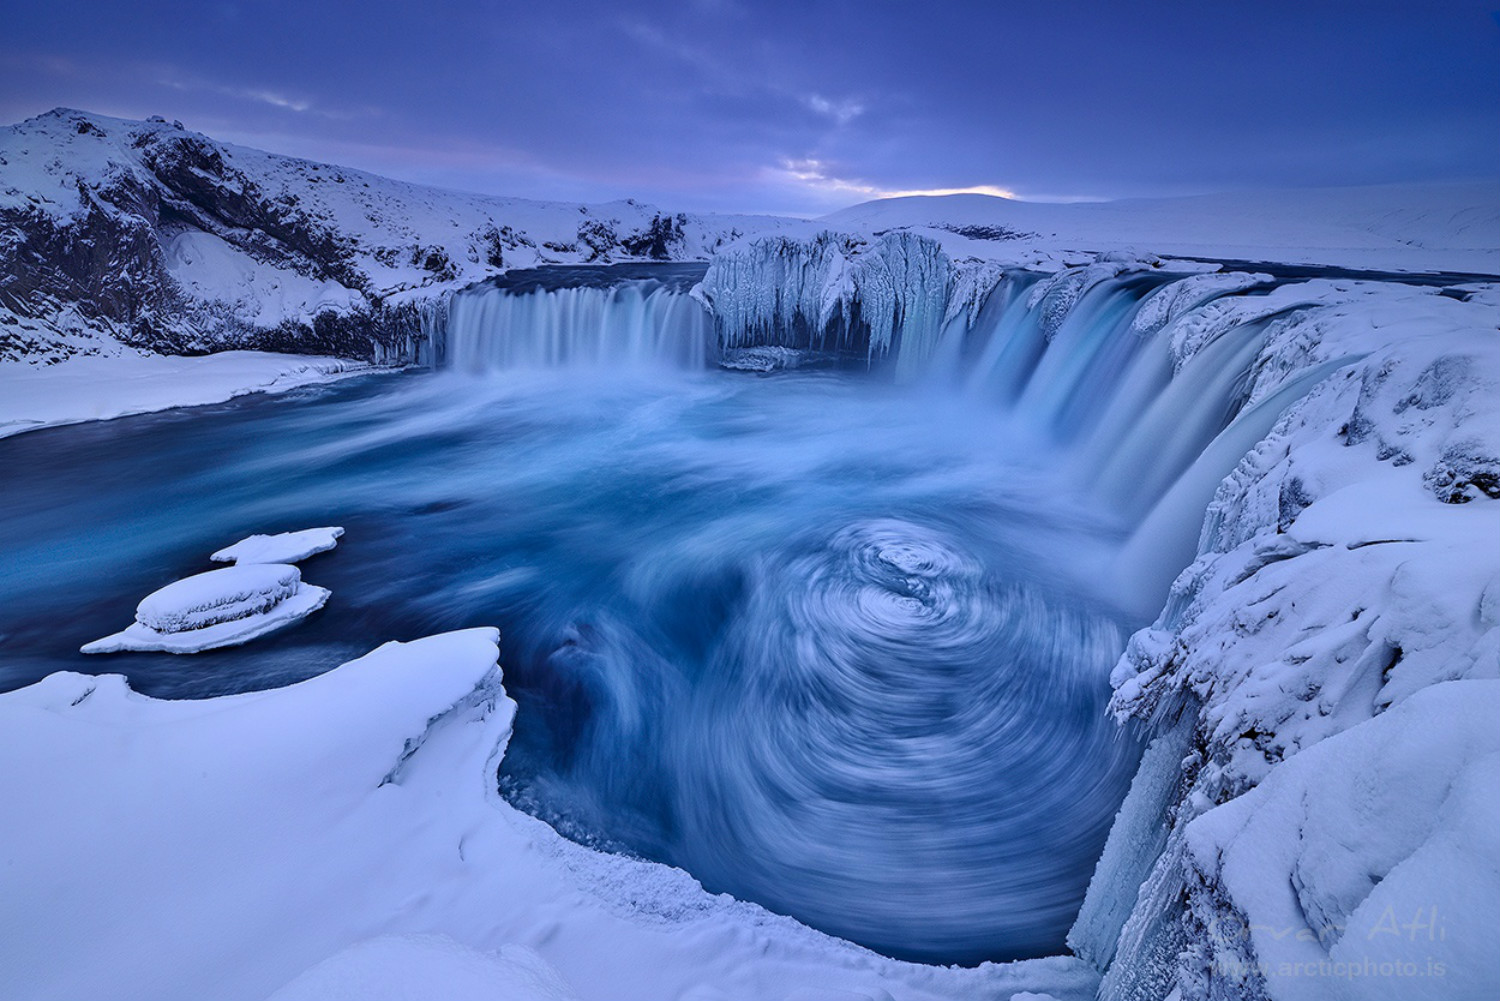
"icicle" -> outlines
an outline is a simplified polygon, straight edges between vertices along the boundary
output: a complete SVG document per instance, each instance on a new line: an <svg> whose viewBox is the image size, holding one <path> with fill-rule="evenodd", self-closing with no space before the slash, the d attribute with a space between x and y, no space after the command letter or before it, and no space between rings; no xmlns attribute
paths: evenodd
<svg viewBox="0 0 1500 1001"><path fill-rule="evenodd" d="M858 238L825 233L807 242L776 236L755 241L742 250L715 257L696 293L714 311L723 347L777 346L862 351L868 361L889 354L901 343L900 352L909 355L908 368L913 372L933 353L946 324L955 268L935 241L908 231L886 233L872 244Z"/></svg>

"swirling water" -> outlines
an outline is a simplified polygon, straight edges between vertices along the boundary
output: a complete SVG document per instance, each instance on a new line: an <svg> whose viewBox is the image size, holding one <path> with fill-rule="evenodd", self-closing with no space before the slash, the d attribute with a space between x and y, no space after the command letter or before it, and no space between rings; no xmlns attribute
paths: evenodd
<svg viewBox="0 0 1500 1001"><path fill-rule="evenodd" d="M1123 533L1047 469L1051 456L991 408L831 373L609 372L570 369L477 378L451 373L374 377L275 398L28 434L0 442L0 579L5 688L59 669L123 672L145 693L186 698L272 686L315 674L384 641L477 624L499 624L507 686L522 706L502 777L507 794L577 838L685 867L703 882L895 956L963 962L1058 952L1128 781L1138 751L1105 716L1108 671L1130 626L1090 584ZM347 526L343 545L304 564L306 579L334 590L330 606L303 626L249 647L183 659L154 654L84 659L76 647L124 624L146 591L206 566L207 553L247 533L327 523Z"/></svg>

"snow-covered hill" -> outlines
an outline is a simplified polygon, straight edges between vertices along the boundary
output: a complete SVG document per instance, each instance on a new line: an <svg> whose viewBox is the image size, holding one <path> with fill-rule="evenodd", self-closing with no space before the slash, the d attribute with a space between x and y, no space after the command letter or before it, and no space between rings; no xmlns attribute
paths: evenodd
<svg viewBox="0 0 1500 1001"><path fill-rule="evenodd" d="M806 243L825 231L843 234L851 253L889 230L915 230L938 240L953 260L1056 269L1102 251L1135 248L1138 253L1408 270L1500 272L1500 183L1273 192L1074 205L1035 204L977 195L877 200L816 220L676 214L632 201L595 206L507 199L429 188L352 170L221 143L163 120L128 121L61 108L0 131L0 361L54 362L80 354L117 354L129 347L159 354L196 354L238 348L336 356L378 363L406 363L420 357L425 321L450 292L506 269L552 263L704 259L780 233Z"/></svg>
<svg viewBox="0 0 1500 1001"><path fill-rule="evenodd" d="M1186 197L1069 204L1030 203L982 195L895 198L865 203L827 216L822 221L830 230L874 232L897 228L926 229L970 238L963 248L979 256L1016 261L1056 252L1104 252L1137 249L1143 253L1238 261L1295 263L1398 272L1437 271L1500 275L1500 181L1466 183L1256 191Z"/></svg>
<svg viewBox="0 0 1500 1001"><path fill-rule="evenodd" d="M377 362L409 362L418 352L423 305L443 293L506 269L541 264L701 258L745 231L774 229L776 219L674 215L630 200L597 206L506 199L446 191L222 143L161 120L137 122L60 109L0 130L0 359L55 361L77 354L116 354L125 346L170 354L195 354L233 348L319 353Z"/></svg>
<svg viewBox="0 0 1500 1001"><path fill-rule="evenodd" d="M162 354L196 354L238 348L336 356L379 363L408 363L420 354L424 318L452 291L507 269L553 263L710 259L720 250L783 234L806 243L825 231L843 234L852 254L888 230L914 230L939 241L953 260L1056 269L1103 251L1417 271L1500 272L1500 183L1271 192L1071 205L1027 203L979 195L890 199L864 203L817 220L675 214L632 201L595 205L538 202L447 191L218 142L163 120L129 121L60 108L0 131L0 360L54 362L79 354L117 354L129 347Z"/></svg>

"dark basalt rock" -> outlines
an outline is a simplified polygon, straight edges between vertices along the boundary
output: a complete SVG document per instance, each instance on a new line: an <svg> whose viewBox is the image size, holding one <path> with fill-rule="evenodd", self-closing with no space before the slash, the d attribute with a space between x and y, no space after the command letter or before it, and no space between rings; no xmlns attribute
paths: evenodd
<svg viewBox="0 0 1500 1001"><path fill-rule="evenodd" d="M83 212L63 217L47 210L40 195L19 208L0 206L0 306L9 311L0 330L0 359L61 360L74 348L41 341L21 319L49 320L69 314L86 326L105 329L124 344L163 353L196 354L236 347L327 355L398 364L415 361L421 337L420 315L415 307L390 309L373 296L345 312L324 311L308 322L261 328L234 314L230 304L202 303L185 294L167 267L164 248L172 237L191 228L213 234L259 261L369 295L369 279L354 263L354 246L328 222L307 215L294 194L268 198L253 179L232 167L212 140L179 129L149 124L137 127L129 141L146 169L112 162L102 175L76 181ZM440 249L420 262L439 281L455 277L452 266ZM55 112L74 116L70 124L77 134L105 137L104 129L81 113Z"/></svg>
<svg viewBox="0 0 1500 1001"><path fill-rule="evenodd" d="M1500 500L1500 457L1488 454L1482 442L1476 439L1450 446L1445 449L1439 461L1424 473L1423 483L1442 502L1454 504L1464 504L1483 497Z"/></svg>
<svg viewBox="0 0 1500 1001"><path fill-rule="evenodd" d="M685 240L684 228L688 218L682 214L674 216L656 214L645 231L628 236L621 241L621 246L629 255L665 261L680 255L673 252L681 250Z"/></svg>
<svg viewBox="0 0 1500 1001"><path fill-rule="evenodd" d="M220 151L200 136L153 131L135 140L143 159L162 186L162 206L158 216L163 223L187 223L220 237L257 257L321 280L333 280L360 291L368 288L368 279L352 263L353 247L328 225L306 215L294 193L280 196L273 201L262 193L254 179L226 165Z"/></svg>

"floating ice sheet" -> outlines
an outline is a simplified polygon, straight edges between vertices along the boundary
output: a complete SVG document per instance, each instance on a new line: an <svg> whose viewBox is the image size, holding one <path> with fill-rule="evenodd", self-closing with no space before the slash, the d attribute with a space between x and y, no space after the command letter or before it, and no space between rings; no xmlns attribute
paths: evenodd
<svg viewBox="0 0 1500 1001"><path fill-rule="evenodd" d="M234 563L238 565L259 564L290 564L299 562L313 555L333 549L344 532L343 527L320 527L271 535L255 534L212 554L211 559L216 562Z"/></svg>

